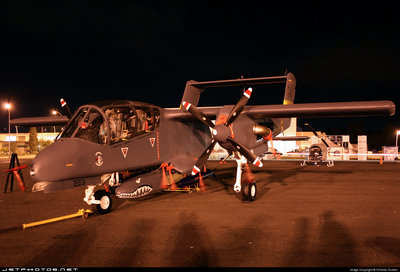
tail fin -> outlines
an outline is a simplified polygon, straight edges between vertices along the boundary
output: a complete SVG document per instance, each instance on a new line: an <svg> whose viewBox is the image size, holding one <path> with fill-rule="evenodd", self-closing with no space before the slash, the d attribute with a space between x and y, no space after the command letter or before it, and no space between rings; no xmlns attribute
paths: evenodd
<svg viewBox="0 0 400 272"><path fill-rule="evenodd" d="M286 82L284 98L283 103L285 105L290 105L294 103L295 93L296 81L295 77L292 73L288 73L286 76ZM288 129L292 126L294 126L294 131L296 128L296 120L291 118L281 118L283 119L278 119L279 121L274 123L278 126L275 127L276 131L279 131L280 133L284 133L284 131ZM293 128L291 128L288 132L289 134L293 134Z"/></svg>
<svg viewBox="0 0 400 272"><path fill-rule="evenodd" d="M295 93L296 81L295 77L292 73L288 73L286 77L287 77L285 91L283 103L285 105L292 104L294 103Z"/></svg>

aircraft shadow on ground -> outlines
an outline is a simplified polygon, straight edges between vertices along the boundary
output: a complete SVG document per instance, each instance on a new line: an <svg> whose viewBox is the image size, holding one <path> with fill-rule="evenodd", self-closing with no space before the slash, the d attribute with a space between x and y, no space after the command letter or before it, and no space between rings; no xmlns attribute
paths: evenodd
<svg viewBox="0 0 400 272"><path fill-rule="evenodd" d="M395 257L399 262L400 260L400 239L393 237L378 236L376 237L372 237L366 240L364 244L382 254L392 256L390 257Z"/></svg>
<svg viewBox="0 0 400 272"><path fill-rule="evenodd" d="M284 259L284 266L297 266L320 267L346 267L357 266L359 262L359 258L354 239L352 237L348 228L337 220L333 212L329 210L325 210L319 217L319 223L316 231L313 232L311 227L312 219L308 217L301 217L297 219L294 231L295 235Z"/></svg>

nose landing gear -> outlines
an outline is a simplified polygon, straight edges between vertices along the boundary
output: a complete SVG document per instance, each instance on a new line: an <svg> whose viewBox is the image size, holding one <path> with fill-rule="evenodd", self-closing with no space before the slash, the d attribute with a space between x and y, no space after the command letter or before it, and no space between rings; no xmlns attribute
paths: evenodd
<svg viewBox="0 0 400 272"><path fill-rule="evenodd" d="M96 211L100 214L106 214L110 212L112 208L112 201L111 194L105 190L97 190L94 195L95 201L94 205L96 209Z"/></svg>
<svg viewBox="0 0 400 272"><path fill-rule="evenodd" d="M242 190L243 201L248 201L253 202L256 198L257 191L257 187L255 182L251 182L251 183L246 182Z"/></svg>
<svg viewBox="0 0 400 272"><path fill-rule="evenodd" d="M89 185L87 190L86 188L85 192L85 196L84 200L87 204L92 206L99 214L105 214L110 212L112 208L112 200L110 192L108 192L104 189L98 190L94 192L96 185Z"/></svg>

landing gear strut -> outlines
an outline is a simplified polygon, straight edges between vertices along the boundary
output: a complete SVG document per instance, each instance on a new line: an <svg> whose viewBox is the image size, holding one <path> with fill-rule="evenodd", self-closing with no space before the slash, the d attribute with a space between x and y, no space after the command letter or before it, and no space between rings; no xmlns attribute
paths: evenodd
<svg viewBox="0 0 400 272"><path fill-rule="evenodd" d="M234 191L237 193L242 192L243 201L248 201L252 202L256 199L257 189L256 183L253 176L249 181L250 170L246 164L247 163L247 159L239 154L235 154L239 159L236 158L237 165L236 182L234 186ZM242 171L244 164L246 168L247 167L245 174L245 179L243 183L242 183Z"/></svg>

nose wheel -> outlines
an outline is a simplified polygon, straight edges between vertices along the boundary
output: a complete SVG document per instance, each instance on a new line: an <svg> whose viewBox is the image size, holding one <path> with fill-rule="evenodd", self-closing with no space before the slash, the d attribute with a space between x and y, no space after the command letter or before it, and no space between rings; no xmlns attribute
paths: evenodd
<svg viewBox="0 0 400 272"><path fill-rule="evenodd" d="M98 213L101 214L106 214L110 212L112 207L112 199L110 193L109 193L105 190L97 190L94 195L96 203L96 204L93 205Z"/></svg>
<svg viewBox="0 0 400 272"><path fill-rule="evenodd" d="M252 183L245 182L247 183L243 186L242 191L243 200L253 202L256 198L257 191L257 187L255 182L250 182Z"/></svg>

